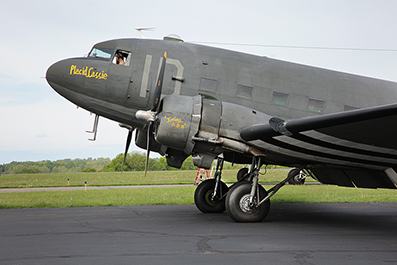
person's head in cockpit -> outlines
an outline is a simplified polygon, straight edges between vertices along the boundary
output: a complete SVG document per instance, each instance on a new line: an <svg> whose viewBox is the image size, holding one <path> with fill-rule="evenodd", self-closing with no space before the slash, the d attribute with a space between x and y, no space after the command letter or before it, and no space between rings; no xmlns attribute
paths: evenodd
<svg viewBox="0 0 397 265"><path fill-rule="evenodd" d="M123 60L123 55L119 53L117 53L116 56L116 64L123 65L125 65L124 58Z"/></svg>

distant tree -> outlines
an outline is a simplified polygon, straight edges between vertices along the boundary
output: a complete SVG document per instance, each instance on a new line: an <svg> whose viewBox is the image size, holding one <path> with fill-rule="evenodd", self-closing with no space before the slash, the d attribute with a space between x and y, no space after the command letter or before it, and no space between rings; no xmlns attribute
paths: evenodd
<svg viewBox="0 0 397 265"><path fill-rule="evenodd" d="M108 165L111 161L111 159L107 158L96 158L98 159L93 159L89 160L88 158L86 165L84 166L89 167L95 168L98 171L102 170L102 168L106 165Z"/></svg>
<svg viewBox="0 0 397 265"><path fill-rule="evenodd" d="M111 161L109 164L103 167L103 171L111 172L120 171L121 171L122 162L123 158L123 154L119 154L117 157L112 160Z"/></svg>
<svg viewBox="0 0 397 265"><path fill-rule="evenodd" d="M94 168L92 167L88 167L84 169L80 172L96 172L98 171Z"/></svg>
<svg viewBox="0 0 397 265"><path fill-rule="evenodd" d="M55 166L52 171L52 173L65 173L69 172L67 168L64 166Z"/></svg>
<svg viewBox="0 0 397 265"><path fill-rule="evenodd" d="M161 159L160 157L157 164L158 164L159 171L164 170L169 170L168 167L169 169L168 163L167 165L166 159L165 157L161 157Z"/></svg>
<svg viewBox="0 0 397 265"><path fill-rule="evenodd" d="M183 163L181 169L182 170L196 170L197 168L198 167L194 165L193 160L191 156L189 156Z"/></svg>
<svg viewBox="0 0 397 265"><path fill-rule="evenodd" d="M14 161L10 163L0 165L0 174L44 173L58 173L81 172L108 171L121 171L121 169L123 158L123 154L120 154L113 159L105 158L99 158L95 159L91 158L83 159L65 159L53 161L46 160L35 162L28 161L26 162L20 162ZM124 171L142 171L145 169L146 153L132 152L127 155L124 167ZM160 158L149 158L148 165L148 171L174 170L178 169L168 166L165 156ZM183 170L195 170L196 168L191 157L188 157L183 164L181 168Z"/></svg>
<svg viewBox="0 0 397 265"><path fill-rule="evenodd" d="M145 169L145 165L146 157L143 153L134 152L132 153L127 155L126 157L124 166L123 171L142 171ZM121 171L121 169L123 161L123 154L119 154L116 158L111 161L108 165L103 168L103 171Z"/></svg>
<svg viewBox="0 0 397 265"><path fill-rule="evenodd" d="M39 169L35 168L23 168L20 170L16 171L16 174L34 174L41 173Z"/></svg>
<svg viewBox="0 0 397 265"><path fill-rule="evenodd" d="M146 159L146 155L142 153L133 152L130 156L128 160L128 164L130 169L131 167L131 171L144 171L145 169ZM151 163L148 163L148 167L150 165ZM150 158L149 161L150 162Z"/></svg>

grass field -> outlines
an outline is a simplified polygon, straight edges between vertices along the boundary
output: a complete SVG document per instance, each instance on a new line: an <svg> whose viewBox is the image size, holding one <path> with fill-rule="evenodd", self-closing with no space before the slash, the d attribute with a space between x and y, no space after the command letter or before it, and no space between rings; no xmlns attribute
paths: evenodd
<svg viewBox="0 0 397 265"><path fill-rule="evenodd" d="M0 188L20 188L43 187L57 187L68 186L68 178L70 186L83 186L86 181L88 185L95 186L107 186L130 185L152 185L175 184L193 184L197 173L197 171L186 171L175 170L171 171L149 171L145 177L143 172L126 172L122 173L118 172L86 173L74 173L52 174L30 174L0 175ZM268 170L266 175L260 177L261 182L278 182L284 179L289 169L277 169L275 170ZM222 180L227 183L234 183L236 179L237 170L224 170L222 174Z"/></svg>
<svg viewBox="0 0 397 265"><path fill-rule="evenodd" d="M21 175L0 175L0 184L2 188L17 187L55 187L67 186L67 179L70 178L70 185L77 186L84 186L84 181L88 183L88 191L78 190L35 192L0 193L0 208L30 208L53 207L80 207L103 206L146 205L195 204L193 197L195 189L193 185L196 174L196 171L168 171L164 172L149 172L145 178L143 172L125 173L92 173L70 174L43 174ZM335 186L317 185L292 186L286 185L271 199L271 203L328 203L361 202L366 203L397 202L397 190L381 190L345 188ZM142 185L146 184L192 184L186 187L123 189L90 190L89 186L114 185ZM289 170L268 170L266 175L260 177L261 182L277 182L284 178ZM223 171L223 179L227 182L234 182L236 171ZM272 187L264 185L265 189Z"/></svg>

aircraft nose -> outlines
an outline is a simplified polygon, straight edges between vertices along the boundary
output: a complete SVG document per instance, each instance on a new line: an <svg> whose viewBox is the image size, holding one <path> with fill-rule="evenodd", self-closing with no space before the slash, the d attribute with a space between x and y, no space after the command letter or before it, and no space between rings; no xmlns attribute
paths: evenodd
<svg viewBox="0 0 397 265"><path fill-rule="evenodd" d="M101 82L108 77L104 70L96 70L97 66L93 64L92 60L88 60L85 58L71 58L59 61L50 66L47 70L46 77L48 83L58 94L77 105L88 110L90 107L90 98L98 98L101 90L97 88L105 88L107 83ZM95 82L95 80L99 80L99 82ZM90 80L85 80L90 78Z"/></svg>
<svg viewBox="0 0 397 265"><path fill-rule="evenodd" d="M66 85L65 81L66 77L65 73L66 73L67 69L66 69L64 61L59 61L50 66L47 70L46 74L46 78L49 85L57 92L62 95L63 95Z"/></svg>

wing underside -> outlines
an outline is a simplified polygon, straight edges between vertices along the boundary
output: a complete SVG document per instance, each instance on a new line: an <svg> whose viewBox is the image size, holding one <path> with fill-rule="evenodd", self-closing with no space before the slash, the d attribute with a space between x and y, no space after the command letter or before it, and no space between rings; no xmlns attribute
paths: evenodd
<svg viewBox="0 0 397 265"><path fill-rule="evenodd" d="M278 118L271 118L268 124L256 125L243 129L240 134L245 141L270 153L282 155L284 164L305 166L315 178L324 183L350 187L381 188L394 188L397 181L397 175L395 171L397 167L397 139L395 135L397 131L397 104L388 105L324 115L293 120L286 122Z"/></svg>

